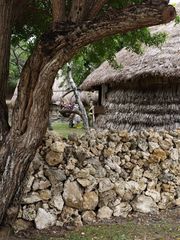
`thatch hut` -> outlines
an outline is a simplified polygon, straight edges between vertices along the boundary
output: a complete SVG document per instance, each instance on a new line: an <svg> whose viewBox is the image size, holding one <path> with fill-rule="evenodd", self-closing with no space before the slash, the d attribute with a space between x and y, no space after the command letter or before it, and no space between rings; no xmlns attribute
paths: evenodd
<svg viewBox="0 0 180 240"><path fill-rule="evenodd" d="M98 127L119 129L138 130L144 128L154 128L158 130L162 128L169 129L180 127L180 24L175 25L174 21L169 24L151 28L153 32L158 31L166 32L168 36L166 41L161 48L150 47L146 48L143 55L138 55L125 49L121 50L116 56L117 62L123 66L123 68L118 70L112 68L106 60L100 67L90 74L85 80L81 86L81 90L95 91L99 91L99 101L98 106L95 107L95 112L99 114L96 120ZM180 5L178 5L176 10L180 10Z"/></svg>

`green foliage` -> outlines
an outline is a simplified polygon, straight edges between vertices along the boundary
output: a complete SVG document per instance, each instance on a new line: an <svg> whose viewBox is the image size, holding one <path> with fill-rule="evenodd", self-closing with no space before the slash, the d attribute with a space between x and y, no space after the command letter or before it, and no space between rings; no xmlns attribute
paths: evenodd
<svg viewBox="0 0 180 240"><path fill-rule="evenodd" d="M21 69L22 71L23 66L25 63L27 59L30 54L30 51L29 42L25 43L26 42L21 42L15 46L12 43L11 47L10 64L9 73L8 88L13 89L16 87L17 82L20 77Z"/></svg>
<svg viewBox="0 0 180 240"><path fill-rule="evenodd" d="M69 128L69 127L68 123L64 122L54 122L52 125L53 129L56 133L62 137L67 138L68 138L68 135L72 133L76 133L77 135L81 135L85 133L84 128L83 130L83 126L82 126L79 128Z"/></svg>
<svg viewBox="0 0 180 240"><path fill-rule="evenodd" d="M114 68L123 67L118 65L114 58L116 53L124 47L131 51L133 51L139 54L143 53L143 45L150 46L156 46L160 47L166 38L166 33L159 33L151 34L147 28L146 28L135 31L122 35L118 35L111 37L106 38L96 43L89 45L81 50L72 60L73 64L72 69L73 77L75 81L78 85L81 84L84 79L95 69L103 62L107 59Z"/></svg>
<svg viewBox="0 0 180 240"><path fill-rule="evenodd" d="M125 47L131 51L134 51L141 54L143 50L142 45L154 45L158 46L163 42L165 38L165 34L156 34L151 36L150 32L146 29L142 29L140 30L123 35L118 35L111 37L106 38L96 43L89 45L81 50L72 60L73 64L72 70L74 79L77 84L79 84L85 79L88 74L96 68L104 61L107 59L115 68L121 67L123 66L118 66L114 58L116 52ZM42 1L44 0L35 0L30 2L27 9L23 11L23 19L17 22L13 30L12 42L12 46L16 47L22 42L26 42L26 46L28 50L28 52L32 52L36 43L39 38L50 26L52 18L51 7L51 0ZM142 2L142 0L109 0L103 9L105 11L110 7L120 9L128 5L133 4L138 4ZM10 79L17 79L18 75L14 66L12 66L10 71L11 75ZM70 9L71 4L73 0L66 0L66 10Z"/></svg>
<svg viewBox="0 0 180 240"><path fill-rule="evenodd" d="M176 16L175 22L176 24L180 24L180 16L178 16L180 15Z"/></svg>
<svg viewBox="0 0 180 240"><path fill-rule="evenodd" d="M51 1L49 0L44 1L42 0L35 0L33 1L29 1L29 3L26 7L26 8L22 10L22 18L19 19L16 23L13 28L12 43L13 46L16 46L22 42L27 42L29 50L32 52L33 49L37 41L42 34L43 33L48 29L50 25L52 20L51 7Z"/></svg>

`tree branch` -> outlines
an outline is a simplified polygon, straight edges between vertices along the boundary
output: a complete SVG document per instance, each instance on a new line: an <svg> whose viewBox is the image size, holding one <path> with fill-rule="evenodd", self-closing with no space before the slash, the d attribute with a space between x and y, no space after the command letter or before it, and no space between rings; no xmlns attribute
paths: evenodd
<svg viewBox="0 0 180 240"><path fill-rule="evenodd" d="M52 6L53 20L53 24L56 24L57 22L61 22L65 20L65 0L52 0Z"/></svg>
<svg viewBox="0 0 180 240"><path fill-rule="evenodd" d="M94 18L96 15L97 17L97 15L105 4L109 1L107 0L98 0L100 1L96 1L96 2L93 6L89 14L89 18Z"/></svg>
<svg viewBox="0 0 180 240"><path fill-rule="evenodd" d="M62 115L67 113L70 114L76 114L80 116L82 119L82 115L80 111L76 110L60 109L59 112L59 113L63 114Z"/></svg>
<svg viewBox="0 0 180 240"><path fill-rule="evenodd" d="M62 24L57 25L54 32L51 31L45 34L42 38L41 48L48 53L48 56L55 56L57 62L62 62L62 57L61 59L60 53L63 48L65 59L63 59L64 63L68 62L77 52L81 48L89 44L100 40L105 37L110 36L117 34L122 34L139 29L144 27L148 27L157 25L167 23L175 19L176 15L175 7L169 5L162 7L162 5L157 6L144 4L137 4L139 5L134 5L121 10L109 10L105 15L98 19L98 18L91 21L84 21L78 24L74 23ZM53 38L49 37L53 35Z"/></svg>
<svg viewBox="0 0 180 240"><path fill-rule="evenodd" d="M70 12L68 19L73 22L79 22L85 19L86 19L86 14L89 7L91 3L91 1L89 0L73 0L72 3L71 9Z"/></svg>

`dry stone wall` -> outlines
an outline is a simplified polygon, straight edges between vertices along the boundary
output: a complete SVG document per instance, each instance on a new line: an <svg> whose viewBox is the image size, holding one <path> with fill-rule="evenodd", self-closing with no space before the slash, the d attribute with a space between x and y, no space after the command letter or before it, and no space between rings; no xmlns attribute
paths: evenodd
<svg viewBox="0 0 180 240"><path fill-rule="evenodd" d="M104 131L97 132L92 130L89 135L85 135L81 137L71 134L68 140L63 140L57 136L47 135L42 145L39 149L30 167L28 179L25 188L20 211L17 222L21 223L24 221L33 222L38 229L43 229L52 226L74 225L78 226L116 217L126 217L134 212L158 214L162 210L173 207L180 207L180 130L169 132L163 131L158 133L153 131L146 131L130 133L124 131L122 132Z"/></svg>

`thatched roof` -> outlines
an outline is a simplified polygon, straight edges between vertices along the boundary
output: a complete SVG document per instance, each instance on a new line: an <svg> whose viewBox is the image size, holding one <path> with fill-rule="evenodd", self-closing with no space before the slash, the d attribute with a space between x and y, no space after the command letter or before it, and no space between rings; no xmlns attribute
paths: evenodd
<svg viewBox="0 0 180 240"><path fill-rule="evenodd" d="M90 90L97 89L100 85L104 84L117 85L125 84L140 83L144 84L144 80L150 79L149 83L154 79L159 82L180 81L180 24L175 25L175 22L171 22L171 23L164 25L157 26L152 28L152 32L166 32L168 36L166 41L161 48L153 47L147 47L145 50L143 55L139 55L130 51L123 49L119 52L116 55L117 62L123 66L123 68L117 70L112 68L107 61L105 62L98 68L87 77L81 86L81 90ZM180 3L176 7L178 13L180 13Z"/></svg>

